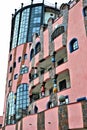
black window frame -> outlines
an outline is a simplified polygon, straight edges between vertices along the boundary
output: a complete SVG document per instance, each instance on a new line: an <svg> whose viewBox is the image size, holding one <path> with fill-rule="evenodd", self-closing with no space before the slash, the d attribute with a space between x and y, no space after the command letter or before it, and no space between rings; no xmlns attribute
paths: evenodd
<svg viewBox="0 0 87 130"><path fill-rule="evenodd" d="M66 79L63 79L63 80L59 82L59 90L61 91L67 88Z"/></svg>
<svg viewBox="0 0 87 130"><path fill-rule="evenodd" d="M70 43L69 43L69 50L70 50L70 53L74 52L75 51L79 49L78 41L77 38L74 38L70 41ZM77 46L75 47L75 46ZM76 44L76 45L75 45Z"/></svg>

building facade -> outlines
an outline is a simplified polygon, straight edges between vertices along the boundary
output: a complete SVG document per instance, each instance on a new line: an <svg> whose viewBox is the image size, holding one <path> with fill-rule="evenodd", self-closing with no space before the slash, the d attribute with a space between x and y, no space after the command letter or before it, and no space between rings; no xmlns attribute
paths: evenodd
<svg viewBox="0 0 87 130"><path fill-rule="evenodd" d="M16 11L14 15L12 15L12 23L10 47L8 65L7 79L6 84L5 99L3 115L3 126L0 130L54 130L87 130L87 86L86 88L87 82L87 51L86 47L87 35L87 0L73 0L75 1L70 1L66 4L62 4L58 10L55 3L55 8L47 6L43 3L37 4L32 4L28 6L24 7L22 6L20 10Z"/></svg>

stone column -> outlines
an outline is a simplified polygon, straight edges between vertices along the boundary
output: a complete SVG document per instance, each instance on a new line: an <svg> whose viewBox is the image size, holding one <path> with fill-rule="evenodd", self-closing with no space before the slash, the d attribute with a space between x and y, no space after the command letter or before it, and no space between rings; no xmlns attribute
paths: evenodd
<svg viewBox="0 0 87 130"><path fill-rule="evenodd" d="M37 120L37 130L45 130L45 117L44 112L42 112L38 113L37 117L38 115Z"/></svg>
<svg viewBox="0 0 87 130"><path fill-rule="evenodd" d="M67 105L60 105L58 111L59 125L59 130L68 130L69 129L68 118L68 114Z"/></svg>
<svg viewBox="0 0 87 130"><path fill-rule="evenodd" d="M86 128L87 128L87 101L83 101L81 102L82 108L83 120L83 127Z"/></svg>

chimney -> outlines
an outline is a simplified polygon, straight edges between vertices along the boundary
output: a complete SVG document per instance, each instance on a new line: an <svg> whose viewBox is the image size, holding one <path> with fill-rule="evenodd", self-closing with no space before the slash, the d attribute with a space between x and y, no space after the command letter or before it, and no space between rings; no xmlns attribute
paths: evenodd
<svg viewBox="0 0 87 130"><path fill-rule="evenodd" d="M57 2L55 2L55 9L57 9Z"/></svg>
<svg viewBox="0 0 87 130"><path fill-rule="evenodd" d="M14 14L12 14L12 19L14 16Z"/></svg>
<svg viewBox="0 0 87 130"><path fill-rule="evenodd" d="M33 4L33 0L31 0L31 4Z"/></svg>
<svg viewBox="0 0 87 130"><path fill-rule="evenodd" d="M17 9L15 9L15 14L17 11Z"/></svg>
<svg viewBox="0 0 87 130"><path fill-rule="evenodd" d="M44 0L43 0L43 4L44 4Z"/></svg>
<svg viewBox="0 0 87 130"><path fill-rule="evenodd" d="M23 3L21 3L21 8L23 8Z"/></svg>

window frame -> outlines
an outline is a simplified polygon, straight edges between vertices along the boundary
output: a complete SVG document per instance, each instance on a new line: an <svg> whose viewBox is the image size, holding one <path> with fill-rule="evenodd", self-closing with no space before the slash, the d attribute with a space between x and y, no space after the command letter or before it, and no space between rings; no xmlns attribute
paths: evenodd
<svg viewBox="0 0 87 130"><path fill-rule="evenodd" d="M78 41L77 38L73 38L70 42L69 44L69 48L70 52L71 53L79 49ZM76 46L76 47L75 48L75 46Z"/></svg>
<svg viewBox="0 0 87 130"><path fill-rule="evenodd" d="M34 49L32 47L30 54L30 62L32 59L35 55Z"/></svg>
<svg viewBox="0 0 87 130"><path fill-rule="evenodd" d="M35 47L35 55L41 51L41 43L39 42L38 41Z"/></svg>

